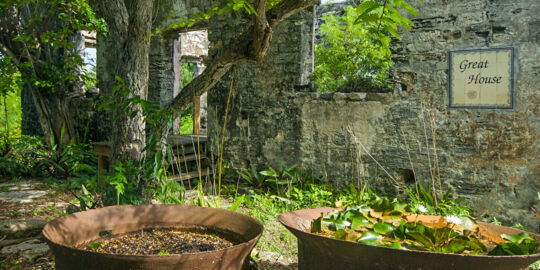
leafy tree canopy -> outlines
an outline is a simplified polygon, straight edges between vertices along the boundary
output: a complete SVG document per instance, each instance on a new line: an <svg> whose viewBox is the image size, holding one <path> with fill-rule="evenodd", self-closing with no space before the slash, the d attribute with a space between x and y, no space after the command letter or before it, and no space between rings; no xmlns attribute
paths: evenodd
<svg viewBox="0 0 540 270"><path fill-rule="evenodd" d="M413 23L399 13L396 9L401 8L416 16L416 10L403 0L390 0L382 2L371 0L366 0L356 6L351 5L347 7L343 16L337 16L329 14L323 16L324 23L319 27L322 38L321 43L316 46L315 51L316 57L315 69L313 77L318 91L348 91L354 88L354 90L369 91L369 88L381 88L389 86L386 81L389 68L393 65L389 45L392 37L400 39L397 31L398 25L410 30Z"/></svg>
<svg viewBox="0 0 540 270"><path fill-rule="evenodd" d="M7 0L0 3L0 51L11 58L23 74L23 80L35 87L57 92L65 91L73 87L73 82L80 79L81 72L77 72L83 64L81 57L75 52L73 36L76 32L82 30L105 30L104 21L97 18L86 0Z"/></svg>

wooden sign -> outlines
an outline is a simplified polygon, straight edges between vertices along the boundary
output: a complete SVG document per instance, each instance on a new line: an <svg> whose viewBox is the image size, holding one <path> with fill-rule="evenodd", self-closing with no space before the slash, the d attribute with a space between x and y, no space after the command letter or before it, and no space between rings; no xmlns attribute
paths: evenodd
<svg viewBox="0 0 540 270"><path fill-rule="evenodd" d="M514 75L514 49L511 47L504 48L477 49L467 50L458 50L450 51L449 58L449 108L456 108L513 109Z"/></svg>

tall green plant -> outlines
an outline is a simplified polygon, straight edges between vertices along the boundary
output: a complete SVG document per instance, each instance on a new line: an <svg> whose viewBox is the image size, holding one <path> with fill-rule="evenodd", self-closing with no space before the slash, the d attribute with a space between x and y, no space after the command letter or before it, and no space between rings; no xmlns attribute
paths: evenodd
<svg viewBox="0 0 540 270"><path fill-rule="evenodd" d="M417 11L403 0L381 1L366 0L356 7L347 6L344 15L337 17L331 13L323 16L324 21L319 30L322 36L321 43L315 47L315 70L313 75L317 89L321 91L348 91L352 88L365 91L371 88L379 88L388 87L387 78L387 73L393 63L390 57L391 53L389 48L391 37L400 38L397 31L399 25L409 30L413 23L398 12L395 7L402 8L412 14L417 16Z"/></svg>
<svg viewBox="0 0 540 270"><path fill-rule="evenodd" d="M11 57L0 57L0 108L1 110L0 115L4 116L0 120L0 131L3 141L0 148L0 153L7 153L10 149L10 135L12 135L12 129L14 130L20 127L20 99L17 99L21 92L22 82L20 74L16 67L12 63Z"/></svg>

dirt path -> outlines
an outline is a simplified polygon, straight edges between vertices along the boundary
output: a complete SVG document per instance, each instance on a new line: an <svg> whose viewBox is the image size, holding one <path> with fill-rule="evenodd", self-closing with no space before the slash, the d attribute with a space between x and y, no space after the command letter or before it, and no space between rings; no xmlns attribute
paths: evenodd
<svg viewBox="0 0 540 270"><path fill-rule="evenodd" d="M0 269L54 269L52 254L44 241L41 230L47 222L65 213L71 197L65 194L61 194L56 192L37 180L11 181L0 181Z"/></svg>

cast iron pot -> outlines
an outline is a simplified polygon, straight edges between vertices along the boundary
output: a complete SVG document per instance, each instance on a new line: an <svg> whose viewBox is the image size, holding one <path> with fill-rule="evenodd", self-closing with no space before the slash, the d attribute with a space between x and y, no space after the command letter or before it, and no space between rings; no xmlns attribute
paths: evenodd
<svg viewBox="0 0 540 270"><path fill-rule="evenodd" d="M282 214L277 219L298 238L298 256L299 270L336 269L344 270L351 269L423 269L443 270L448 269L484 269L488 270L499 269L527 269L529 265L540 259L540 247L537 254L525 256L494 256L449 254L419 251L412 251L366 245L353 242L334 239L310 233L311 221L321 216L321 213L325 214L338 209L330 208L320 208L299 210ZM502 241L499 234L513 235L524 231L482 222L478 222L480 233L496 242ZM419 220L428 225L437 226L441 221L441 217L433 216L414 215L414 219ZM539 241L540 235L528 233Z"/></svg>
<svg viewBox="0 0 540 270"><path fill-rule="evenodd" d="M263 225L258 221L248 216L227 210L183 205L141 205L139 206L114 206L81 212L61 217L48 223L43 230L43 234L55 257L55 264L57 270L72 269L82 270L129 269L150 269L154 270L177 269L198 269L202 270L217 269L249 269L249 255L263 232ZM110 232L114 235L149 228L192 228L201 226L230 234L240 240L240 244L224 249L212 251L174 255L146 255L142 256L105 254L74 248L80 244L90 242L100 237L100 232Z"/></svg>

